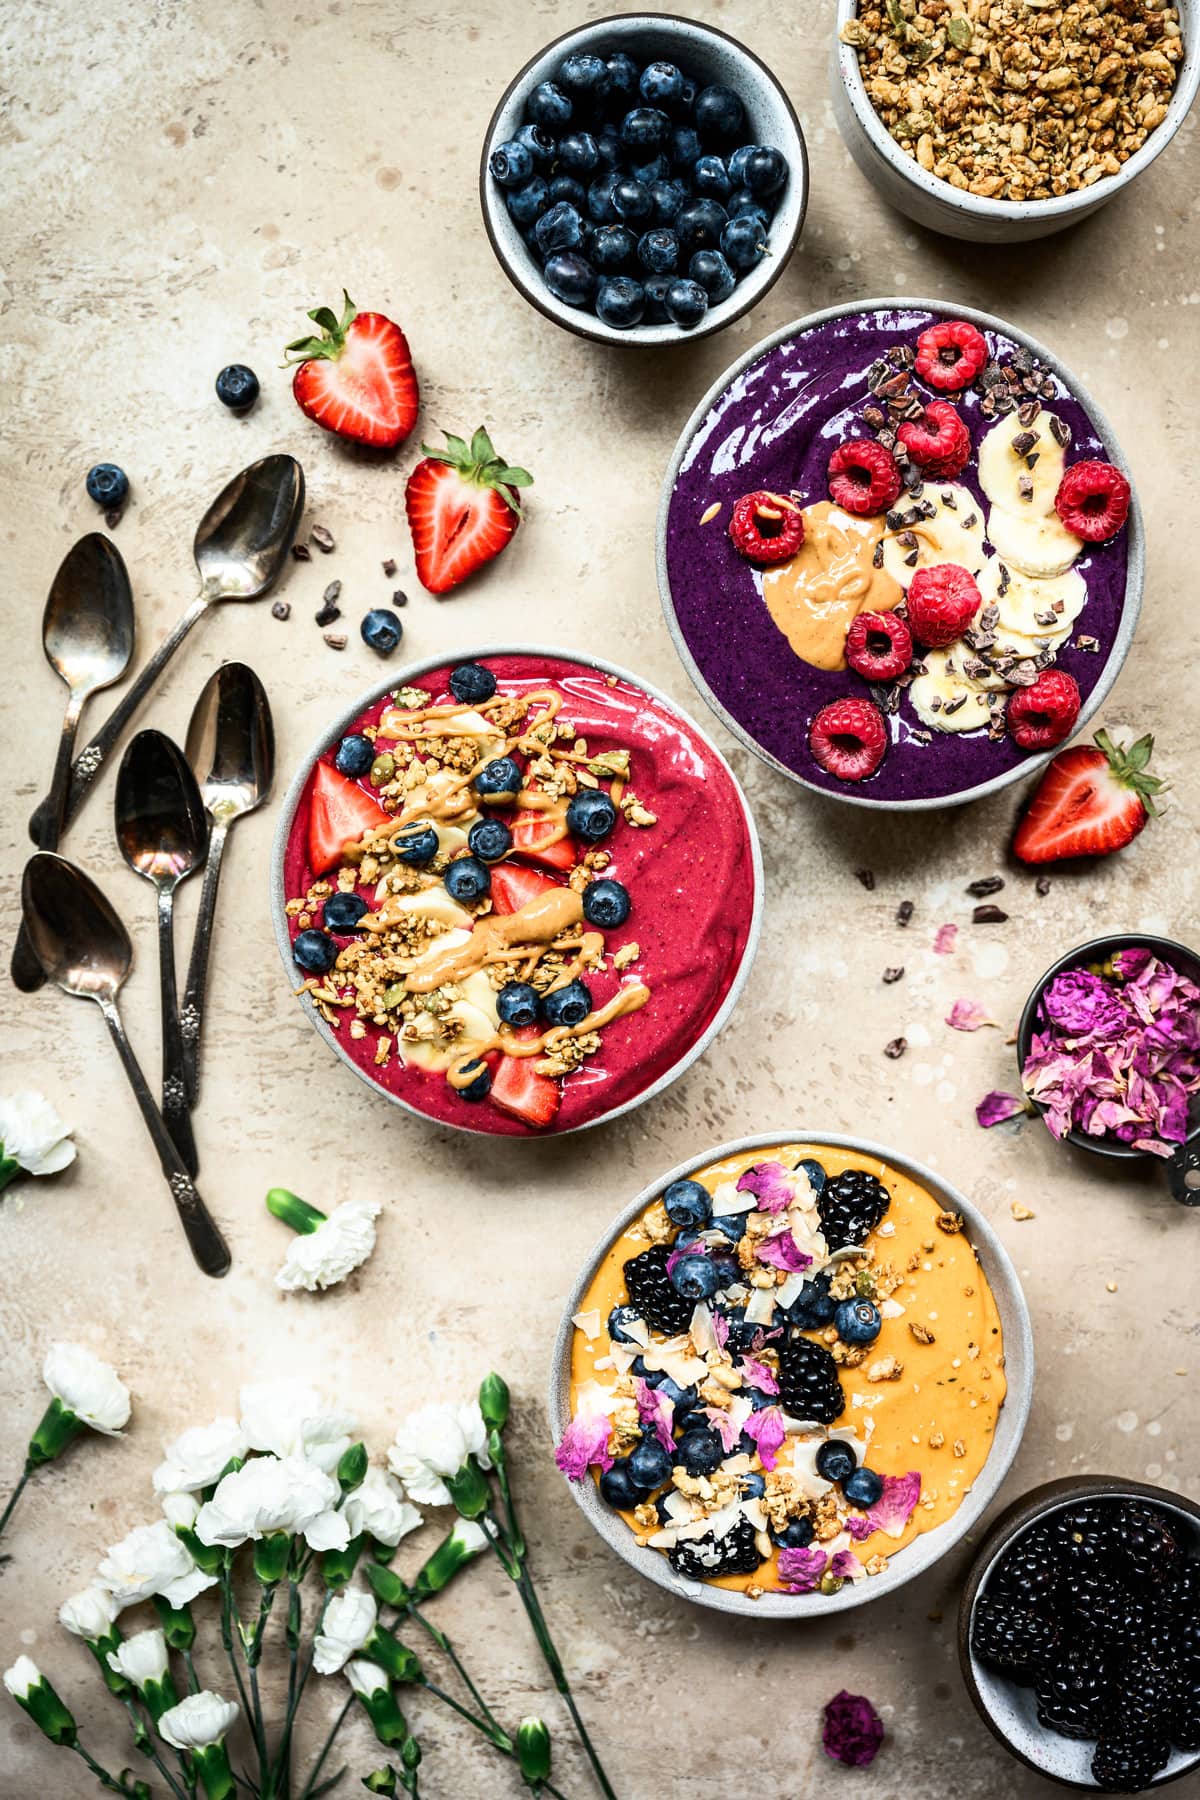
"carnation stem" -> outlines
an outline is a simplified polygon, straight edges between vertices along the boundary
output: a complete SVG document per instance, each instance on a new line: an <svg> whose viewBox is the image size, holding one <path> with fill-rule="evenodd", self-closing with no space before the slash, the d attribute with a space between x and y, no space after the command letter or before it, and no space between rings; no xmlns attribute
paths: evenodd
<svg viewBox="0 0 1200 1800"><path fill-rule="evenodd" d="M101 1765L95 1760L77 1739L70 1747L77 1753L104 1789L123 1794L128 1791Z"/></svg>
<svg viewBox="0 0 1200 1800"><path fill-rule="evenodd" d="M483 1721L461 1706L440 1688L426 1680L422 1685L425 1691L450 1708L484 1734L498 1751L511 1758L516 1757L516 1748L507 1735L501 1732L504 1742L500 1742ZM539 1783L539 1791L552 1797L552 1800L567 1800L560 1790L547 1780Z"/></svg>
<svg viewBox="0 0 1200 1800"><path fill-rule="evenodd" d="M232 1671L244 1714L253 1731L260 1765L260 1783L265 1792L269 1792L269 1766L262 1726L261 1713L257 1706L257 1698L253 1705L248 1693L234 1645L233 1629L236 1621L240 1630L232 1588L232 1573L228 1558L220 1571L222 1641Z"/></svg>
<svg viewBox="0 0 1200 1800"><path fill-rule="evenodd" d="M322 1748L300 1794L300 1800L306 1800L315 1785L332 1748L335 1739L346 1717L354 1703L355 1695L352 1691L334 1720L325 1740Z"/></svg>
<svg viewBox="0 0 1200 1800"><path fill-rule="evenodd" d="M152 1761L172 1792L182 1800L187 1800L196 1793L195 1781L188 1777L180 1754L180 1765L183 1772L186 1788L176 1781L155 1747L152 1736L153 1725L149 1725L142 1719L133 1696L127 1693L123 1698L133 1731L135 1746Z"/></svg>
<svg viewBox="0 0 1200 1800"><path fill-rule="evenodd" d="M200 1683L195 1669L192 1649L184 1649L181 1653L187 1675L189 1692L194 1694L200 1691Z"/></svg>
<svg viewBox="0 0 1200 1800"><path fill-rule="evenodd" d="M497 1730L501 1730L499 1723L467 1671L449 1638L433 1622L426 1618L419 1605L410 1600L405 1609L410 1617L419 1624L437 1645L450 1662L485 1719Z"/></svg>
<svg viewBox="0 0 1200 1800"><path fill-rule="evenodd" d="M0 1535L2 1535L17 1504L28 1482L31 1471L27 1468L22 1473L8 1500L0 1517Z"/></svg>

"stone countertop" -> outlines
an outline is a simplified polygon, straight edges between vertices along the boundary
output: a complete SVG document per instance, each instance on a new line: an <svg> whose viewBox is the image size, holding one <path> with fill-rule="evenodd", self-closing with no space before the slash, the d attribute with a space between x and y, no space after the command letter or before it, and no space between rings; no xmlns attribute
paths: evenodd
<svg viewBox="0 0 1200 1800"><path fill-rule="evenodd" d="M250 661L272 696L281 792L309 741L381 668L356 635L361 613L405 588L405 648L415 657L532 636L612 658L664 688L714 732L746 786L761 831L769 892L762 949L738 1012L711 1052L660 1101L597 1133L542 1145L456 1137L387 1108L330 1057L289 997L266 908L272 808L239 825L229 844L214 951L198 1130L202 1189L228 1228L236 1266L210 1286L190 1266L152 1152L94 1013L52 992L26 999L1 985L10 1050L3 1083L41 1087L75 1126L80 1158L65 1177L11 1187L1 1205L4 1471L14 1471L43 1401L38 1372L49 1339L80 1338L116 1363L136 1395L128 1438L80 1445L33 1482L5 1542L0 1651L33 1653L78 1708L91 1747L115 1768L132 1759L119 1714L53 1616L109 1543L154 1512L148 1480L164 1437L235 1406L240 1381L302 1371L357 1410L378 1454L400 1415L431 1392L470 1391L488 1367L502 1368L516 1392L517 1478L550 1617L622 1800L718 1800L744 1789L768 1739L790 1797L845 1778L860 1796L1046 1797L1057 1791L1004 1758L969 1706L956 1667L953 1606L968 1546L899 1593L828 1624L797 1629L731 1622L667 1598L616 1561L588 1531L550 1462L544 1405L548 1350L572 1273L614 1212L656 1172L742 1131L801 1125L893 1141L965 1189L993 1221L1024 1279L1037 1334L1039 1376L1031 1423L1004 1495L1071 1471L1110 1470L1197 1493L1195 1257L1200 1223L1155 1186L1061 1150L1034 1124L980 1132L974 1101L1015 1078L1003 1031L953 1035L941 1022L956 996L978 996L1007 1027L1037 974L1067 946L1110 927L1197 938L1196 709L1191 376L1200 348L1193 120L1137 186L1070 234L989 252L925 234L883 206L844 153L828 104L829 0L784 13L755 0L692 9L754 45L786 82L809 139L813 193L801 247L764 304L719 336L658 355L593 346L555 329L522 301L496 267L477 214L477 145L502 82L551 35L600 6L410 8L380 0L297 9L274 0L138 0L104 15L57 0L13 0L6 21L4 372L9 414L3 526L8 665L2 877L11 933L30 809L48 779L63 698L37 642L42 597L68 543L98 523L82 478L103 457L130 471L134 495L115 535L132 573L143 652L191 598L190 538L201 511L235 469L274 447L297 453L309 479L308 519L332 530L337 550L285 573L286 623L264 606L225 608L198 630L142 718L181 739L199 687L224 657ZM1016 794L931 816L878 818L817 801L756 762L709 718L672 652L655 592L653 532L659 480L680 424L726 363L790 318L839 301L908 291L1006 313L1061 354L1112 418L1140 483L1150 542L1147 594L1136 646L1102 717L1111 729L1155 732L1171 807L1128 853L1086 874L1054 874L1048 895L1004 859ZM293 408L279 348L343 287L404 323L422 379L424 436L488 424L504 453L536 474L528 522L496 568L441 604L415 583L401 497L416 440L391 460L355 453L316 430ZM281 1298L270 1284L286 1240L261 1203L273 1183L322 1201L370 1189L386 1200L378 1251L362 1274L331 1296ZM445 1609L506 1720L543 1706L561 1744L558 1780L576 1798L590 1791L503 1576L481 1568L446 1596ZM148 1071L157 1072L157 988L151 893L122 866L112 838L110 773L65 846L103 882L138 939L126 1018ZM417 1700L427 1796L519 1793L515 1775ZM819 1751L820 1705L844 1685L879 1704L889 1741L872 1770L843 1778ZM0 1794L95 1792L7 1703L0 1708ZM244 421L217 405L211 383L231 359L256 367L265 395ZM349 648L330 651L311 619L329 579L341 579ZM1007 924L972 927L967 882L998 870ZM343 1740L353 1774L381 1760L357 1718ZM962 926L953 956L931 953L942 921ZM313 1700L306 1744L336 1699L327 1685ZM181 894L184 946L200 884Z"/></svg>

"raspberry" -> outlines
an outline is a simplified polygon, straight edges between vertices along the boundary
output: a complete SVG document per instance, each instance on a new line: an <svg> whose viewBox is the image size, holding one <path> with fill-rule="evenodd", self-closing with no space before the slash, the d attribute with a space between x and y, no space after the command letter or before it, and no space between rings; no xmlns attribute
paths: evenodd
<svg viewBox="0 0 1200 1800"><path fill-rule="evenodd" d="M902 482L893 454L874 440L865 438L845 441L836 448L828 464L828 490L834 502L850 513L862 516L885 512L900 494Z"/></svg>
<svg viewBox="0 0 1200 1800"><path fill-rule="evenodd" d="M804 523L802 511L792 500L766 490L759 490L743 496L735 503L729 527L729 536L738 552L752 562L767 565L779 563L795 555L804 541Z"/></svg>
<svg viewBox="0 0 1200 1800"><path fill-rule="evenodd" d="M878 613L867 612L857 615L848 629L845 648L846 662L855 672L870 681L894 681L909 665L912 659L912 638L906 623L893 612Z"/></svg>
<svg viewBox="0 0 1200 1800"><path fill-rule="evenodd" d="M1023 750L1037 751L1056 746L1070 736L1080 711L1081 699L1077 682L1068 672L1049 667L1030 686L1016 690L1009 701L1007 715L1009 728L1016 744Z"/></svg>
<svg viewBox="0 0 1200 1800"><path fill-rule="evenodd" d="M1069 531L1089 542L1100 542L1114 535L1125 523L1128 515L1131 493L1130 484L1122 472L1110 463L1085 459L1070 466L1064 474L1055 497L1055 510Z"/></svg>
<svg viewBox="0 0 1200 1800"><path fill-rule="evenodd" d="M887 730L883 716L870 701L848 696L828 704L819 711L810 726L809 743L813 756L822 769L843 781L864 781L877 770L883 760L887 745Z"/></svg>
<svg viewBox="0 0 1200 1800"><path fill-rule="evenodd" d="M935 479L951 479L961 473L970 459L972 444L969 428L951 404L941 399L929 403L920 420L907 421L900 425L897 435L906 448L912 460L917 463L927 477Z"/></svg>
<svg viewBox="0 0 1200 1800"><path fill-rule="evenodd" d="M907 595L907 616L912 635L927 647L944 647L958 638L970 623L981 603L980 591L974 578L969 571L957 564L946 563L915 570Z"/></svg>
<svg viewBox="0 0 1200 1800"><path fill-rule="evenodd" d="M916 374L931 386L942 391L957 391L969 385L981 371L988 359L987 342L975 326L964 320L941 321L921 333L918 339L915 366Z"/></svg>

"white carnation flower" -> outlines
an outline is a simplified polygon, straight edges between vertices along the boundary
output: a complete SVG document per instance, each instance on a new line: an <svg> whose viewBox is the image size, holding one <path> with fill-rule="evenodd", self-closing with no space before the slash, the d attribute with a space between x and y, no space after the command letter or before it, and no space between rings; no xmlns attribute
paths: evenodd
<svg viewBox="0 0 1200 1800"><path fill-rule="evenodd" d="M168 1670L168 1657L164 1633L159 1627L138 1632L122 1642L115 1651L109 1651L107 1658L109 1667L128 1681L140 1691L150 1682L161 1682Z"/></svg>
<svg viewBox="0 0 1200 1800"><path fill-rule="evenodd" d="M196 1533L203 1543L235 1548L248 1539L258 1539L277 1531L303 1533L314 1549L344 1548L350 1539L347 1525L336 1510L340 1494L337 1481L302 1456L279 1457L268 1455L254 1458L221 1480L211 1500L201 1508L196 1521Z"/></svg>
<svg viewBox="0 0 1200 1800"><path fill-rule="evenodd" d="M389 1680L385 1671L376 1664L366 1659L353 1659L345 1665L344 1672L355 1694L362 1698L366 1699L389 1689Z"/></svg>
<svg viewBox="0 0 1200 1800"><path fill-rule="evenodd" d="M60 1118L55 1109L45 1097L35 1091L22 1091L0 1097L0 1187L7 1184L3 1173L3 1164L15 1164L26 1173L36 1176L56 1173L67 1167L75 1158L76 1150L70 1138L71 1128ZM7 1175L10 1180L15 1169Z"/></svg>
<svg viewBox="0 0 1200 1800"><path fill-rule="evenodd" d="M56 1342L49 1347L43 1366L43 1379L51 1394L69 1411L90 1428L107 1435L118 1436L129 1419L131 1410L130 1395L113 1368L85 1347L70 1342Z"/></svg>
<svg viewBox="0 0 1200 1800"><path fill-rule="evenodd" d="M98 1569L98 1581L111 1592L120 1610L158 1594L173 1607L182 1608L198 1595L215 1585L217 1578L200 1570L188 1550L164 1518L151 1524L137 1527L110 1549Z"/></svg>
<svg viewBox="0 0 1200 1800"><path fill-rule="evenodd" d="M97 1582L62 1602L58 1615L59 1621L68 1631L89 1642L108 1636L119 1614L119 1607L112 1593Z"/></svg>
<svg viewBox="0 0 1200 1800"><path fill-rule="evenodd" d="M351 1413L325 1411L323 1399L315 1388L298 1379L285 1378L242 1387L240 1395L241 1424L250 1447L283 1458L296 1455L305 1456L327 1473L332 1472L346 1449L350 1446L357 1422Z"/></svg>
<svg viewBox="0 0 1200 1800"><path fill-rule="evenodd" d="M311 1233L297 1234L293 1239L286 1258L276 1277L276 1286L285 1291L305 1290L311 1292L328 1288L338 1283L365 1262L375 1248L376 1232L374 1221L382 1209L379 1202L366 1199L352 1199L340 1205Z"/></svg>
<svg viewBox="0 0 1200 1800"><path fill-rule="evenodd" d="M158 1730L167 1743L179 1751L198 1751L221 1741L237 1719L239 1712L238 1706L207 1689L188 1696L163 1714L158 1723Z"/></svg>
<svg viewBox="0 0 1200 1800"><path fill-rule="evenodd" d="M10 1668L3 1673L3 1681L10 1694L20 1701L27 1699L31 1691L43 1679L40 1670L30 1657L21 1653Z"/></svg>
<svg viewBox="0 0 1200 1800"><path fill-rule="evenodd" d="M487 1432L477 1400L460 1403L431 1403L410 1414L400 1425L388 1456L389 1467L417 1503L429 1505L449 1505L452 1498L443 1478L456 1475L472 1454L484 1470L492 1467L487 1452Z"/></svg>
<svg viewBox="0 0 1200 1800"><path fill-rule="evenodd" d="M372 1465L368 1470L362 1483L348 1494L342 1504L342 1512L352 1538L367 1533L377 1542L394 1548L402 1538L422 1524L422 1514L405 1499L403 1489L393 1476Z"/></svg>
<svg viewBox="0 0 1200 1800"><path fill-rule="evenodd" d="M327 1675L337 1673L364 1647L376 1627L377 1607L374 1596L362 1590L350 1588L331 1599L326 1608L320 1631L313 1640L313 1666L319 1674Z"/></svg>
<svg viewBox="0 0 1200 1800"><path fill-rule="evenodd" d="M167 1521L174 1530L189 1530L194 1526L200 1507L200 1502L195 1494L190 1492L172 1492L161 1495L162 1510Z"/></svg>
<svg viewBox="0 0 1200 1800"><path fill-rule="evenodd" d="M156 1493L195 1492L216 1482L229 1462L234 1459L244 1459L250 1448L238 1420L221 1416L207 1425L190 1428L164 1448L164 1461L154 1470L153 1483Z"/></svg>

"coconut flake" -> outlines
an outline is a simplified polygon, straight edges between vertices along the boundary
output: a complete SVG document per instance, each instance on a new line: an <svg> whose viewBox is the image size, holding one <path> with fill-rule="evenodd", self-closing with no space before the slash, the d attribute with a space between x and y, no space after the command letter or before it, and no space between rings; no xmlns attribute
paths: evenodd
<svg viewBox="0 0 1200 1800"><path fill-rule="evenodd" d="M571 1321L583 1334L590 1342L600 1335L600 1314L598 1308L593 1308L574 1314Z"/></svg>
<svg viewBox="0 0 1200 1800"><path fill-rule="evenodd" d="M748 1189L740 1190L738 1184L732 1181L720 1183L712 1197L712 1213L715 1218L735 1215L755 1210L757 1205L756 1193Z"/></svg>
<svg viewBox="0 0 1200 1800"><path fill-rule="evenodd" d="M775 1308L775 1291L755 1288L751 1292L751 1296L746 1306L745 1313L746 1322L755 1325L769 1326L773 1317Z"/></svg>

